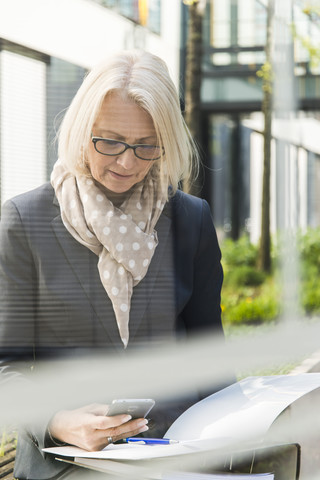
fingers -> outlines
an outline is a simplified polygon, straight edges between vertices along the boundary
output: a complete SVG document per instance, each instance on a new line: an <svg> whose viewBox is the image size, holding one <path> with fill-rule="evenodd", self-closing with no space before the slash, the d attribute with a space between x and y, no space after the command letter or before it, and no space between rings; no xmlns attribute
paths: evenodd
<svg viewBox="0 0 320 480"><path fill-rule="evenodd" d="M111 417L105 416L108 406L106 405L93 404L76 410L66 411L68 410L58 412L53 418L50 423L50 431L54 438L90 451L96 450L100 450L110 443L110 436L112 440L114 442L127 437L136 435L148 430L147 420L143 418L132 420L130 415L118 415Z"/></svg>
<svg viewBox="0 0 320 480"><path fill-rule="evenodd" d="M101 429L105 429L115 427L131 421L132 417L130 415L124 414L120 414L122 415L109 416L97 416L92 420L92 424L94 428Z"/></svg>
<svg viewBox="0 0 320 480"><path fill-rule="evenodd" d="M147 426L148 421L145 419L138 419L126 423L126 424L108 429L107 431L109 436L112 436L113 440L115 441L142 433L148 430L148 424Z"/></svg>
<svg viewBox="0 0 320 480"><path fill-rule="evenodd" d="M147 424L147 420L144 419L146 423L142 422L141 422L137 425L135 424L128 430L122 433L122 435L119 439L123 438L132 437L139 434L144 432L148 430L149 428Z"/></svg>
<svg viewBox="0 0 320 480"><path fill-rule="evenodd" d="M107 425L107 427L103 427L101 422L100 427L95 430L101 431L102 435L107 436L117 437L117 440L124 438L128 436L136 435L137 433L141 433L148 430L148 420L143 418L132 420L126 422L120 423L113 420L112 424ZM95 428L92 424L91 427Z"/></svg>
<svg viewBox="0 0 320 480"><path fill-rule="evenodd" d="M95 439L97 443L93 446L93 450L100 450L109 444L128 437L134 436L140 433L142 433L148 430L147 421L146 419L135 419L118 426L105 429L97 430L95 433Z"/></svg>
<svg viewBox="0 0 320 480"><path fill-rule="evenodd" d="M99 415L106 416L109 408L109 405L105 404L102 404L94 403L80 408L78 409L79 413L81 410L83 413L88 412L86 413L91 413L95 415Z"/></svg>

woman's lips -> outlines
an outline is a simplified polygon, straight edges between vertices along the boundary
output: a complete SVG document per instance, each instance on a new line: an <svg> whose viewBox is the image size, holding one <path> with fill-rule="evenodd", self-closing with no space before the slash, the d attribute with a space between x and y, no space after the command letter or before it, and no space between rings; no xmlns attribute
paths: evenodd
<svg viewBox="0 0 320 480"><path fill-rule="evenodd" d="M124 175L114 172L110 170L109 171L110 175L115 178L121 180L121 179L125 180L130 178L134 175L130 174L132 175Z"/></svg>

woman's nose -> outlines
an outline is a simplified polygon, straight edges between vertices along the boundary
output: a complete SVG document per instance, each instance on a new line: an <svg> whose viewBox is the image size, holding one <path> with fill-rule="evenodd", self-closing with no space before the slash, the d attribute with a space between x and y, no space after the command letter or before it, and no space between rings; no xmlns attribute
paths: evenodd
<svg viewBox="0 0 320 480"><path fill-rule="evenodd" d="M127 149L125 152L118 156L117 161L117 163L123 167L124 169L128 170L132 169L135 164L137 159L134 153L133 149Z"/></svg>

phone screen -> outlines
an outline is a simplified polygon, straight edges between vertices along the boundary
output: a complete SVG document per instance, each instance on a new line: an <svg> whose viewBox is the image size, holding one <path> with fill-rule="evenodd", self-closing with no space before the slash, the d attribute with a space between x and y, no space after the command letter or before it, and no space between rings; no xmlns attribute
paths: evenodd
<svg viewBox="0 0 320 480"><path fill-rule="evenodd" d="M115 399L109 407L107 414L107 416L112 416L122 414L126 414L131 415L133 419L138 418L144 418L150 411L153 407L156 402L152 399Z"/></svg>

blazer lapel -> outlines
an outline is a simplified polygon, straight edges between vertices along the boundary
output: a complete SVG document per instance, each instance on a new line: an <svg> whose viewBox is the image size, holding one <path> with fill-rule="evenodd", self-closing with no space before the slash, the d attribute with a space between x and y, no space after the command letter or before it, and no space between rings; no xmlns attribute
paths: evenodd
<svg viewBox="0 0 320 480"><path fill-rule="evenodd" d="M74 239L64 226L60 214L52 222L52 227L54 231L56 238L60 245L65 255L65 261L69 263L74 273L76 281L83 290L87 300L91 305L99 320L107 336L112 343L121 348L122 344L119 333L111 301L108 296L101 283L97 266L98 257L86 247L82 245Z"/></svg>
<svg viewBox="0 0 320 480"><path fill-rule="evenodd" d="M52 226L56 237L65 255L65 259L70 265L77 279L87 298L103 326L106 333L112 343L121 348L123 345L119 333L111 301L103 287L99 275L97 265L98 257L86 247L77 242L67 230L63 224L60 213L52 220ZM158 244L146 275L142 281L133 289L133 293L130 312L130 337L133 338L142 320L154 288L160 266L164 258L164 253L168 251L168 245L169 235L172 223L170 204L167 203L157 223L156 228L158 239ZM56 197L53 202L59 207ZM168 252L174 251L171 244Z"/></svg>
<svg viewBox="0 0 320 480"><path fill-rule="evenodd" d="M144 316L148 304L156 286L155 284L157 279L160 266L166 255L163 255L168 252L173 252L172 246L168 247L169 235L171 227L172 221L170 217L170 212L168 204L167 204L155 227L158 238L158 243L147 273L143 280L138 285L134 287L131 305L130 316L130 323L129 327L130 331L130 338L134 337Z"/></svg>

